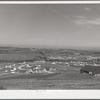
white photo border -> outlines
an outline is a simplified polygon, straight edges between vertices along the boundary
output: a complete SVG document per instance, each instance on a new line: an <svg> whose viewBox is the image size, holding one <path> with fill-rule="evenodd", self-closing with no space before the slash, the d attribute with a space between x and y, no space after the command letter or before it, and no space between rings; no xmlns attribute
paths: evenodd
<svg viewBox="0 0 100 100"><path fill-rule="evenodd" d="M0 99L100 99L100 90L0 90ZM100 4L100 1L0 1L0 4Z"/></svg>

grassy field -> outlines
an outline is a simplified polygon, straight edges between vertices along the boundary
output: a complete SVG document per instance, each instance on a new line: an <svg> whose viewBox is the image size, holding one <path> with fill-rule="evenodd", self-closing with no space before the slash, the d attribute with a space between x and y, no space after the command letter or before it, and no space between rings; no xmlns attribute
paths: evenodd
<svg viewBox="0 0 100 100"><path fill-rule="evenodd" d="M93 78L89 77L89 75L85 74L80 74L79 72L80 68L73 68L73 67L69 69L68 68L67 66L67 70L62 73L58 74L46 75L36 75L38 74L34 75L35 74L27 75L21 75L2 77L4 78L1 77L0 80L0 89L3 90L9 89L11 90L22 89L20 90L26 89L24 90L29 89L27 90L36 89L51 89L49 90L54 89L100 89L100 78L95 77Z"/></svg>
<svg viewBox="0 0 100 100"><path fill-rule="evenodd" d="M62 64L58 63L54 65L50 62L40 63L42 62L34 62L34 57L36 61L37 60L40 60L44 58L42 57L47 57L47 58L51 56L55 56L55 57L59 56L63 57L62 56L70 57L69 56L78 58L77 59L77 61L80 61L85 60L87 55L93 55L93 53L88 51L84 51L80 50L81 51L73 50L55 50L37 49L19 48L15 48L7 47L9 48L4 47L0 48L0 68L4 67L5 65L9 65L13 64L17 61L32 60L27 64L34 65L39 65L39 64L44 67L51 67L51 66L56 68L62 71L61 73L47 74L41 75L43 74L21 74L15 75L9 74L1 76L0 77L0 89L3 90L12 90L21 89L19 90L26 89L30 90L37 89L57 89L100 89L100 78L98 77L93 77L93 78L86 74L80 74L80 68L82 67L75 67L69 66L63 63L64 62L60 63ZM98 53L97 51L96 55L100 56ZM45 55L44 53L45 51Z"/></svg>

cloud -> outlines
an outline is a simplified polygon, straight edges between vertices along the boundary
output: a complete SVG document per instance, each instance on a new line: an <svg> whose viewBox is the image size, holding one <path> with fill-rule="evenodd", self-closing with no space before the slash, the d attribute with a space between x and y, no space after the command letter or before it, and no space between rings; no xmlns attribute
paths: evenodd
<svg viewBox="0 0 100 100"><path fill-rule="evenodd" d="M82 17L78 17L74 20L75 24L80 25L100 25L100 18L90 18Z"/></svg>
<svg viewBox="0 0 100 100"><path fill-rule="evenodd" d="M90 11L91 9L92 8L86 7L82 8L86 11Z"/></svg>

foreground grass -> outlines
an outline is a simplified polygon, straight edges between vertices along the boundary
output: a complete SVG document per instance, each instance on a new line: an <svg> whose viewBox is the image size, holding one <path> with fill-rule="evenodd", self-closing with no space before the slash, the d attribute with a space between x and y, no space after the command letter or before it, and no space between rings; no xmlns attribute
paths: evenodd
<svg viewBox="0 0 100 100"><path fill-rule="evenodd" d="M78 72L80 71L76 70L73 70L59 74L50 76L51 77L40 78L36 77L38 78L30 77L29 79L29 76L25 78L26 77L22 78L18 77L15 79L15 77L13 78L14 77L7 79L1 79L0 82L0 86L4 88L1 88L2 91L2 89L6 90L4 89L14 90L18 89L21 90L25 89L25 90L29 89L27 90L43 89L45 90L46 89L51 89L49 90L54 89L100 89L100 79L96 77L92 78L91 79L88 75L84 74L83 75Z"/></svg>

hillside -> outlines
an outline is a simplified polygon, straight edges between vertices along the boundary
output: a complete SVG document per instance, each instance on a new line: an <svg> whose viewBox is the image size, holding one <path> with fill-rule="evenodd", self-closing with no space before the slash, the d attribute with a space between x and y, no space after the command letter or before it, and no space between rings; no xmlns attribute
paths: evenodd
<svg viewBox="0 0 100 100"><path fill-rule="evenodd" d="M100 53L100 52L87 51L81 50L64 49L42 49L30 48L26 48L10 47L0 47L0 62L8 62L12 61L10 62L17 61L25 61L23 60L27 61L42 60L46 60L48 58L53 56L54 57L59 57L57 56L62 57L67 57L71 56L72 57L83 56L87 56L91 55L95 56L95 55L97 56L98 55L99 57Z"/></svg>

